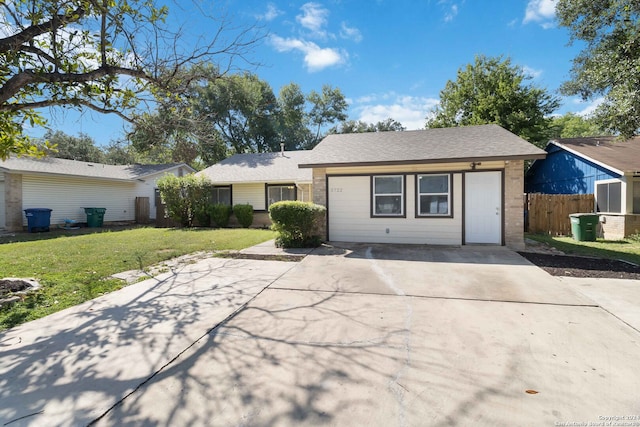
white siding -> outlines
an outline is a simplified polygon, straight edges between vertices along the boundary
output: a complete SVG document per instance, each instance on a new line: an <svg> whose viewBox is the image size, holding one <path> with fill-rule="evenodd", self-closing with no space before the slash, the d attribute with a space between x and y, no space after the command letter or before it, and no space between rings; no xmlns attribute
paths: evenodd
<svg viewBox="0 0 640 427"><path fill-rule="evenodd" d="M248 204L252 205L254 210L265 210L265 183L257 183L253 184L232 184L232 204Z"/></svg>
<svg viewBox="0 0 640 427"><path fill-rule="evenodd" d="M416 218L415 211L416 196L415 191L415 174L407 175L405 196L406 218L371 218L371 189L369 176L328 176L329 218L329 241L424 244L462 245L462 175L456 172L453 176L453 218Z"/></svg>
<svg viewBox="0 0 640 427"><path fill-rule="evenodd" d="M23 209L34 208L51 208L51 223L52 227L63 223L66 218L86 223L85 207L93 207L106 208L104 222L117 221L134 221L136 189L134 182L123 182L99 180L84 178L76 178L30 175L24 175L22 183L23 193ZM23 219L25 227L27 224L26 215Z"/></svg>
<svg viewBox="0 0 640 427"><path fill-rule="evenodd" d="M176 168L170 171L165 171L161 173L147 176L143 181L136 181L135 190L135 197L148 197L150 210L149 215L150 219L156 219L156 214L155 191L157 187L157 180L168 174L173 174L177 176L182 176L181 172L178 170L182 168Z"/></svg>

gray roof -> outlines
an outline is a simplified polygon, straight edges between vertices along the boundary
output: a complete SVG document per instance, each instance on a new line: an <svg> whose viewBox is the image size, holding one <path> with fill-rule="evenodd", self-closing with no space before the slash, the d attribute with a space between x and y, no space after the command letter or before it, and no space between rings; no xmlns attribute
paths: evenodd
<svg viewBox="0 0 640 427"><path fill-rule="evenodd" d="M612 168L624 174L625 172L636 173L640 170L640 137L634 137L628 140L620 141L612 136L569 138L553 140L550 143L572 151L582 157L602 164L610 169Z"/></svg>
<svg viewBox="0 0 640 427"><path fill-rule="evenodd" d="M545 158L546 152L496 124L476 126L431 129L412 131L341 134L329 135L312 150L309 158L300 165L301 168L339 166L394 165L425 163L441 163L469 161L510 160Z"/></svg>
<svg viewBox="0 0 640 427"><path fill-rule="evenodd" d="M206 176L215 183L267 182L295 182L299 183L312 181L312 170L298 168L299 163L306 161L310 151L283 151L285 152L238 154L228 158L201 171L197 174Z"/></svg>
<svg viewBox="0 0 640 427"><path fill-rule="evenodd" d="M171 170L177 167L181 167L185 168L187 173L196 171L184 163L161 164L155 165L109 165L98 163L94 163L48 157L40 158L26 157L17 157L13 156L4 161L0 161L0 171L15 173L51 174L95 178L99 179L120 180L127 181L144 178L146 176Z"/></svg>

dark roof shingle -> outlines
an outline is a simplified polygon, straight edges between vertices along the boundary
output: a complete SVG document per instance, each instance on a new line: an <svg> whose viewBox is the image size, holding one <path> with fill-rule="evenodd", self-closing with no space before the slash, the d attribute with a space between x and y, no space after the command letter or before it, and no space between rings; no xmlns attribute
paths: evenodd
<svg viewBox="0 0 640 427"><path fill-rule="evenodd" d="M614 136L605 136L601 137L567 138L550 141L551 143L578 153L582 156L623 172L631 172L640 171L640 137L636 137L623 141L618 141Z"/></svg>
<svg viewBox="0 0 640 427"><path fill-rule="evenodd" d="M353 166L384 164L434 163L506 159L533 159L546 157L545 151L497 125L474 126L394 132L339 134L329 135L314 148L300 167Z"/></svg>

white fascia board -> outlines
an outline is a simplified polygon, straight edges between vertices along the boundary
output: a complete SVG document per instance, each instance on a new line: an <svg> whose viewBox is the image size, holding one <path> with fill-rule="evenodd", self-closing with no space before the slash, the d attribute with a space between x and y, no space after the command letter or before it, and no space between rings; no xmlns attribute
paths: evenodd
<svg viewBox="0 0 640 427"><path fill-rule="evenodd" d="M600 166L620 175L624 176L629 174L629 172L622 171L618 169L583 154L560 143L554 140L549 143L559 147L566 151L567 151L577 156Z"/></svg>

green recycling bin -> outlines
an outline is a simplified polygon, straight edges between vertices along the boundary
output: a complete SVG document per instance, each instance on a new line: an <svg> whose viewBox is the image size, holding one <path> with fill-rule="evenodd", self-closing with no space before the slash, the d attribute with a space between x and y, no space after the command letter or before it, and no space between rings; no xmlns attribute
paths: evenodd
<svg viewBox="0 0 640 427"><path fill-rule="evenodd" d="M103 227L103 221L106 208L97 208L93 207L91 208L84 208L85 212L87 216L87 227Z"/></svg>
<svg viewBox="0 0 640 427"><path fill-rule="evenodd" d="M569 215L571 223L571 229L574 240L581 241L596 241L597 228L599 220L599 215L591 213L576 213Z"/></svg>

